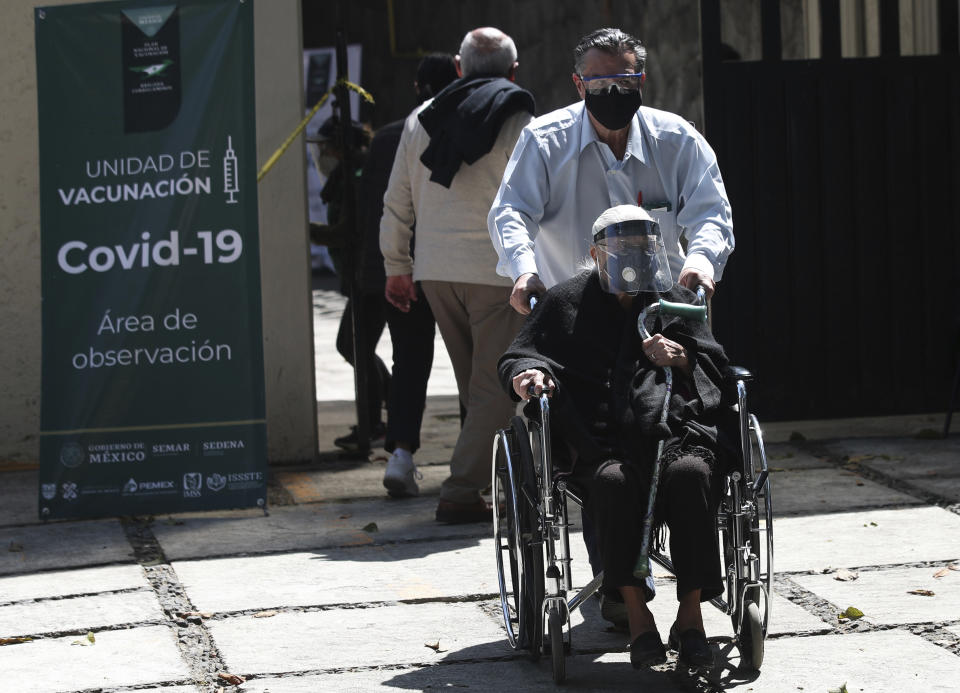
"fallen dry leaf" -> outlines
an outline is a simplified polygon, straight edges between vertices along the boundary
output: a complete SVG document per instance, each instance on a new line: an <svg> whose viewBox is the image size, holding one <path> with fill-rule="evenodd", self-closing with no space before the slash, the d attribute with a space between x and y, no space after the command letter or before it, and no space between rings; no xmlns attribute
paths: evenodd
<svg viewBox="0 0 960 693"><path fill-rule="evenodd" d="M844 569L839 569L833 576L835 580L842 581L853 581L859 578L859 573L855 571L852 571Z"/></svg>
<svg viewBox="0 0 960 693"><path fill-rule="evenodd" d="M863 617L864 613L856 607L850 606L842 613L838 614L838 619L842 621L842 620L847 619L856 620Z"/></svg>
<svg viewBox="0 0 960 693"><path fill-rule="evenodd" d="M178 615L182 618L192 618L199 617L203 619L207 619L212 618L214 614L210 612L188 611L190 612L183 612Z"/></svg>
<svg viewBox="0 0 960 693"><path fill-rule="evenodd" d="M239 685L245 682L246 680L244 677L237 675L225 672L221 672L217 675L220 679L232 685Z"/></svg>
<svg viewBox="0 0 960 693"><path fill-rule="evenodd" d="M361 530L369 533L373 533L379 530L378 526L376 522L370 522L361 529Z"/></svg>
<svg viewBox="0 0 960 693"><path fill-rule="evenodd" d="M865 485L863 481L858 480L855 482L857 486L863 486Z"/></svg>
<svg viewBox="0 0 960 693"><path fill-rule="evenodd" d="M348 519L353 516L352 515L351 513L344 513L339 516L339 519Z"/></svg>
<svg viewBox="0 0 960 693"><path fill-rule="evenodd" d="M950 568L943 568L936 572L933 576L935 578L941 578L947 575L951 572Z"/></svg>
<svg viewBox="0 0 960 693"><path fill-rule="evenodd" d="M267 611L262 611L254 614L253 617L256 618L267 618L275 616L278 612L275 610L265 610Z"/></svg>
<svg viewBox="0 0 960 693"><path fill-rule="evenodd" d="M8 638L0 638L0 646L14 644L29 642L33 639L32 638L26 637L12 637Z"/></svg>
<svg viewBox="0 0 960 693"><path fill-rule="evenodd" d="M441 648L440 644L438 640L424 642L424 646L429 648L439 653L448 651L444 648Z"/></svg>
<svg viewBox="0 0 960 693"><path fill-rule="evenodd" d="M14 542L10 542L8 546L8 552L23 552L23 545L19 543Z"/></svg>
<svg viewBox="0 0 960 693"><path fill-rule="evenodd" d="M925 589L917 589L913 590L907 591L908 594L912 594L922 596L927 596L931 597L936 595L933 591Z"/></svg>
<svg viewBox="0 0 960 693"><path fill-rule="evenodd" d="M960 565L954 564L952 564L947 566L951 571L960 571Z"/></svg>

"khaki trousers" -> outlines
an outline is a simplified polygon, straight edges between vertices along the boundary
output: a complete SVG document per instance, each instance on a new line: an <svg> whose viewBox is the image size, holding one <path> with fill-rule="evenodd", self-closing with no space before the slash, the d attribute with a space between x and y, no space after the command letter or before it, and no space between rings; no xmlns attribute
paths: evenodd
<svg viewBox="0 0 960 693"><path fill-rule="evenodd" d="M474 503L491 483L491 462L493 439L497 429L505 427L514 413L515 405L498 380L497 361L514 339L525 318L508 304L511 287L452 282L422 281L421 285L435 318L454 368L460 399L466 408L467 413L451 459L451 473L441 487L440 499L456 503Z"/></svg>

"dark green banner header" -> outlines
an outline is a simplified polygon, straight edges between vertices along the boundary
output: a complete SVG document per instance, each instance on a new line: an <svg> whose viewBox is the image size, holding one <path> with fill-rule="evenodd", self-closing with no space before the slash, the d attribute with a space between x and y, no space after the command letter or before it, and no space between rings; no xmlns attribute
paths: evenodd
<svg viewBox="0 0 960 693"><path fill-rule="evenodd" d="M256 189L252 2L242 0L196 0L173 3L109 2L38 8L35 17L39 104L42 283L42 372L40 510L42 517L117 515L260 505L266 500L266 447Z"/></svg>

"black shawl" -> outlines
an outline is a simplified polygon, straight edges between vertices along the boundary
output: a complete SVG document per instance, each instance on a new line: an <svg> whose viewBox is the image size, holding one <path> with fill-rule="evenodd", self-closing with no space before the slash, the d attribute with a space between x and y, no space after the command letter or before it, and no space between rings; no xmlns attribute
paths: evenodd
<svg viewBox="0 0 960 693"><path fill-rule="evenodd" d="M503 77L471 76L454 81L441 91L419 115L419 120L430 137L430 142L419 160L431 171L430 180L449 188L452 181L462 162L472 164L490 152L506 119L518 111L534 112L535 104L532 94Z"/></svg>

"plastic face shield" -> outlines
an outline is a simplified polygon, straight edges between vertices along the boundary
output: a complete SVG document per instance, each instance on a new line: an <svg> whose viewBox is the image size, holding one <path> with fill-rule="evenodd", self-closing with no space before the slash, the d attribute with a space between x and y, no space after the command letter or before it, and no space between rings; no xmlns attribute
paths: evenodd
<svg viewBox="0 0 960 693"><path fill-rule="evenodd" d="M599 277L602 288L609 293L635 295L643 291L668 291L674 283L657 222L635 220L610 225L597 234L594 240Z"/></svg>

